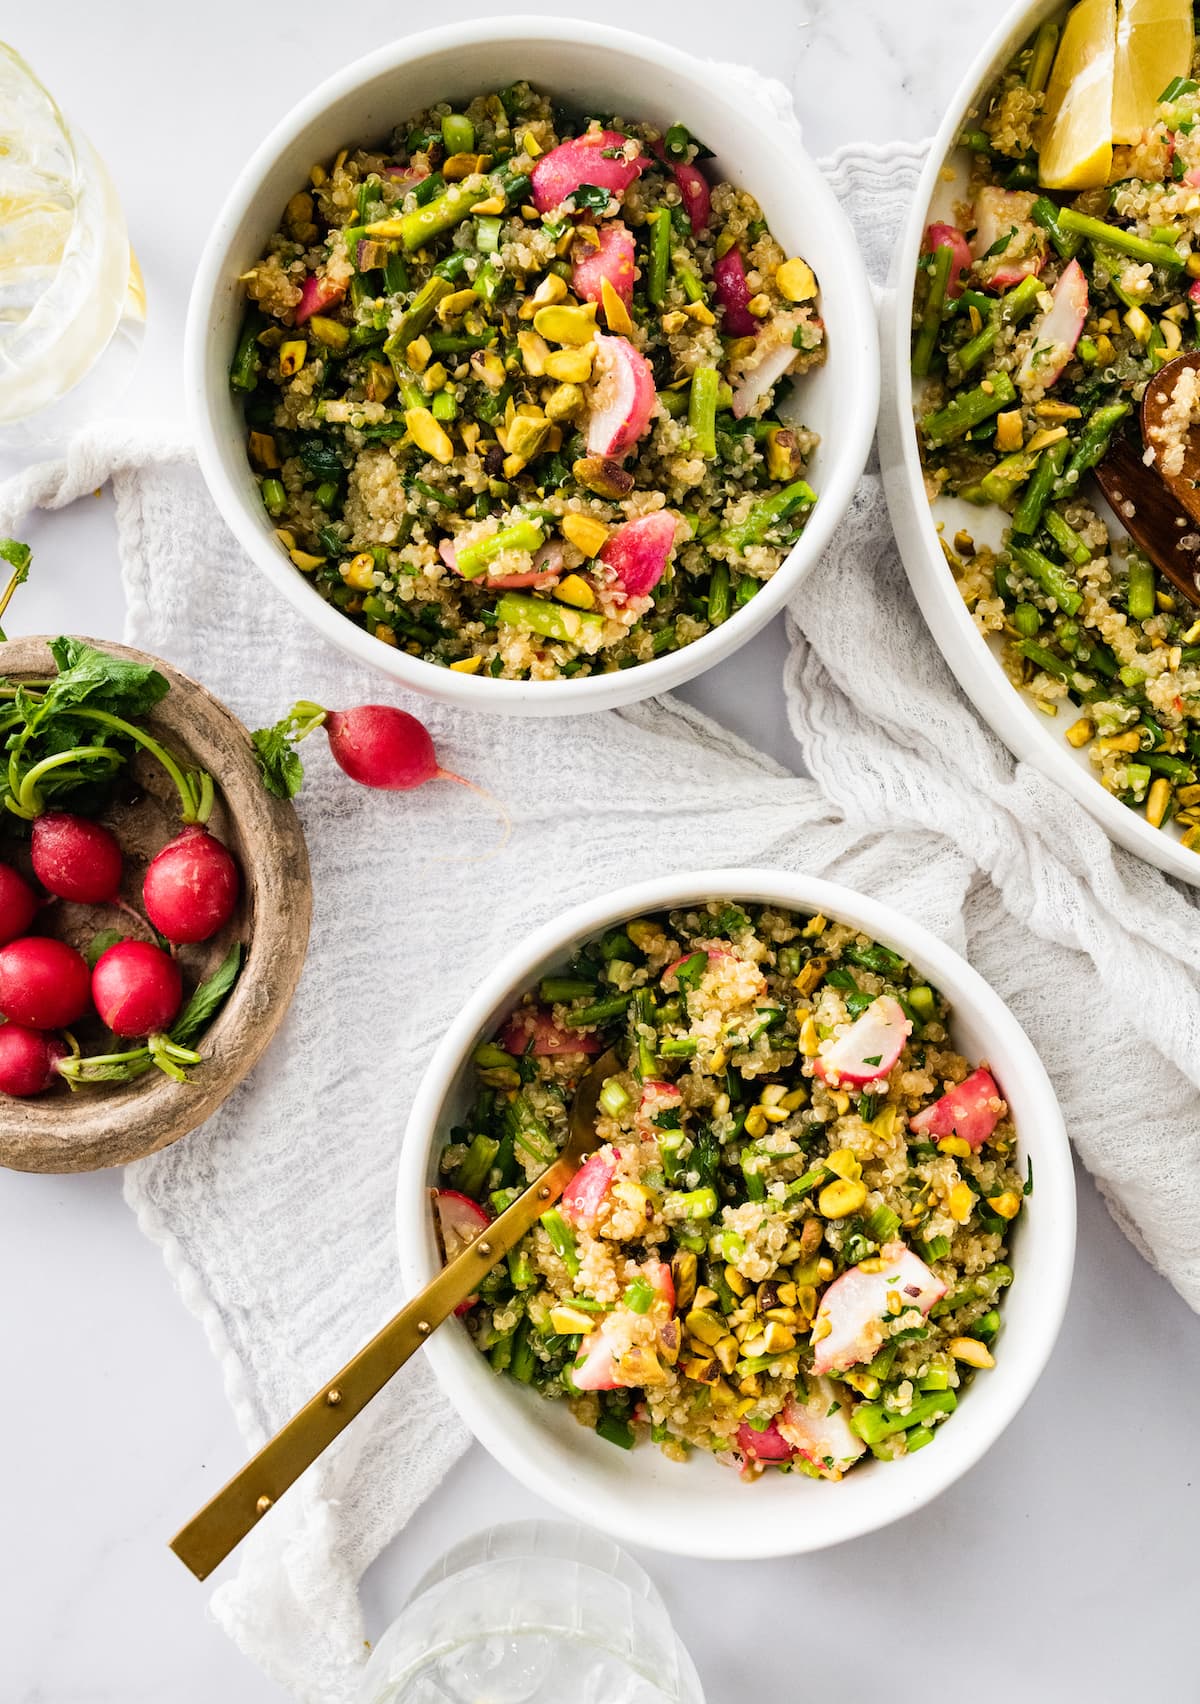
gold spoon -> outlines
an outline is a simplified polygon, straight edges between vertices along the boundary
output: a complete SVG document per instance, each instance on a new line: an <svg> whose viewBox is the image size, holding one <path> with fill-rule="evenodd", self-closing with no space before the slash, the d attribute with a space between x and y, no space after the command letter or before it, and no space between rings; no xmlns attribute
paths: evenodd
<svg viewBox="0 0 1200 1704"><path fill-rule="evenodd" d="M519 1241L560 1196L594 1145L597 1100L605 1079L622 1069L617 1053L610 1049L593 1064L579 1083L570 1109L568 1138L558 1157L531 1185L352 1358L172 1539L170 1547L199 1580L210 1574L353 1419Z"/></svg>

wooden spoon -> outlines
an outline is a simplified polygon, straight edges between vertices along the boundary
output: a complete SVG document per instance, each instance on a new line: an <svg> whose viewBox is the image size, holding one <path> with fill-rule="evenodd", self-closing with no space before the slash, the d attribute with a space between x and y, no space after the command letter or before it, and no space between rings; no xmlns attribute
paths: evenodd
<svg viewBox="0 0 1200 1704"><path fill-rule="evenodd" d="M1177 475L1162 474L1157 462L1147 465L1130 433L1117 434L1103 459L1093 471L1114 514L1137 545L1185 598L1200 606L1200 440L1189 429L1183 467ZM1142 441L1154 448L1177 383L1185 368L1200 369L1200 351L1191 352L1168 362L1147 385L1141 408Z"/></svg>
<svg viewBox="0 0 1200 1704"><path fill-rule="evenodd" d="M170 1547L199 1580L207 1577L429 1337L477 1287L561 1195L594 1145L597 1101L605 1079L622 1069L618 1054L610 1049L593 1064L579 1083L570 1110L568 1139L556 1160L460 1254L410 1302L245 1465L171 1541Z"/></svg>

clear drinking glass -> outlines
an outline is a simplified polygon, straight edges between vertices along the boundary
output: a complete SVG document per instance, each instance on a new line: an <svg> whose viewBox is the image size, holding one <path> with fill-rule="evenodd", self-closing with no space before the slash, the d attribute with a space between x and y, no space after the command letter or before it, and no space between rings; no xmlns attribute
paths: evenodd
<svg viewBox="0 0 1200 1704"><path fill-rule="evenodd" d="M111 404L131 373L145 326L145 297L140 272L131 250L122 209L106 169L84 137L70 126L51 96L16 51L0 41L0 447L17 449L59 439Z"/></svg>
<svg viewBox="0 0 1200 1704"><path fill-rule="evenodd" d="M674 1633L663 1601L645 1571L608 1538L564 1523L530 1521L495 1527L455 1546L419 1581L402 1612L376 1647L364 1673L359 1704L705 1704L695 1667Z"/></svg>

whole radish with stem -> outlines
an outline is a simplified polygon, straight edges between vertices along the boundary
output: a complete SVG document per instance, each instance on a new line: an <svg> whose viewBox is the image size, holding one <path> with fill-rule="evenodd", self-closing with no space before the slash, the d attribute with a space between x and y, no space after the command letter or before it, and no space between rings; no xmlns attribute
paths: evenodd
<svg viewBox="0 0 1200 1704"><path fill-rule="evenodd" d="M271 728L258 730L252 736L264 784L276 797L292 798L302 785L303 767L293 746L319 728L324 728L334 760L353 781L374 789L408 792L434 779L448 780L463 786L501 809L505 825L502 847L512 831L506 811L484 788L439 765L431 735L417 718L393 706L376 703L333 712L311 701L298 701L286 717Z"/></svg>
<svg viewBox="0 0 1200 1704"><path fill-rule="evenodd" d="M27 1098L41 1093L57 1080L57 1062L68 1053L65 1044L56 1037L12 1022L0 1026L0 1093L19 1098Z"/></svg>
<svg viewBox="0 0 1200 1704"><path fill-rule="evenodd" d="M114 834L103 825L88 818L64 812L46 812L34 821L31 838L31 854L34 873L48 892L59 898L86 904L115 902L121 884L123 863L121 847Z"/></svg>
<svg viewBox="0 0 1200 1704"><path fill-rule="evenodd" d="M148 867L143 884L143 901L147 915L156 930L171 943L184 944L208 940L228 921L236 907L241 885L237 864L226 846L200 825L190 825L159 851Z"/></svg>
<svg viewBox="0 0 1200 1704"><path fill-rule="evenodd" d="M0 945L6 944L27 932L37 912L38 902L33 890L21 875L9 865L0 863Z"/></svg>
<svg viewBox="0 0 1200 1704"><path fill-rule="evenodd" d="M68 1027L81 1017L89 1005L90 981L87 965L81 955L67 944L49 937L27 936L10 942L0 950L0 1014L10 1021L37 1030L56 1030Z"/></svg>
<svg viewBox="0 0 1200 1704"><path fill-rule="evenodd" d="M152 1063L179 1081L186 1080L181 1064L195 1062L196 1057L189 1049L176 1049L166 1032L179 1014L183 993L182 975L174 959L160 948L143 941L124 940L112 946L100 956L91 975L92 1000L101 1019L117 1037L124 1039L145 1037Z"/></svg>

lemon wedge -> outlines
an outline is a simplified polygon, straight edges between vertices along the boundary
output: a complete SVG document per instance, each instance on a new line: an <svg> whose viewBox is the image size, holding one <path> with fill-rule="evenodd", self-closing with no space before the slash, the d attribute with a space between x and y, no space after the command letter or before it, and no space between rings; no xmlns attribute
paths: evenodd
<svg viewBox="0 0 1200 1704"><path fill-rule="evenodd" d="M1193 50L1193 12L1191 0L1121 0L1117 21L1115 70L1112 115L1112 140L1117 143L1136 143L1154 119L1159 96L1176 77L1184 77L1190 72Z"/></svg>
<svg viewBox="0 0 1200 1704"><path fill-rule="evenodd" d="M74 224L73 210L37 191L0 193L0 280L13 280L24 274L58 267Z"/></svg>
<svg viewBox="0 0 1200 1704"><path fill-rule="evenodd" d="M1039 182L1046 187L1077 190L1103 186L1108 180L1112 157L1112 122L1116 27L1116 0L1081 0L1068 15L1047 87L1045 113L1039 136Z"/></svg>

